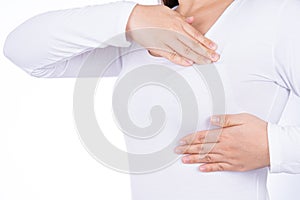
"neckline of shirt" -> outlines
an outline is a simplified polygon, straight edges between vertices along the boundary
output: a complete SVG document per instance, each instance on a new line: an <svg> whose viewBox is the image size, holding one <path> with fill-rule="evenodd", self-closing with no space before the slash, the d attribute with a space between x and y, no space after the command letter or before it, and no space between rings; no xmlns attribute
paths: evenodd
<svg viewBox="0 0 300 200"><path fill-rule="evenodd" d="M229 19L229 18L237 9L241 4L244 1L242 0L233 0L233 1L224 11L216 21L210 28L204 36L210 39L213 39L217 29L221 27L221 26L224 21L225 20ZM148 57L154 60L163 61L168 61L166 58L162 57L154 56L149 53L147 49L145 49L145 51ZM223 49L223 45L222 44L218 44L218 48L216 52L221 53ZM170 9L174 10L178 7L178 5L173 7Z"/></svg>

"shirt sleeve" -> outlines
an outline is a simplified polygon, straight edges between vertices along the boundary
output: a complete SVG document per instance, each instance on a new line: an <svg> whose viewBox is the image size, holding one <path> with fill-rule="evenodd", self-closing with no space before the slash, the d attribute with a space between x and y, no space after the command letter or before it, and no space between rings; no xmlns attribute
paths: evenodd
<svg viewBox="0 0 300 200"><path fill-rule="evenodd" d="M120 54L123 48L129 47L131 43L126 37L126 27L128 19L133 9L137 3L128 1L119 1L111 3L63 10L53 11L38 15L26 21L10 33L7 38L3 49L4 55L8 58L15 64L31 75L38 77L56 77L99 76L100 71L99 68L104 67L109 64L111 65L105 74L108 76L115 76L119 74L121 66Z"/></svg>
<svg viewBox="0 0 300 200"><path fill-rule="evenodd" d="M300 19L300 1L294 0L288 0L282 8L279 18L274 47L274 61L278 75L278 81L281 85L289 90L296 95L300 97ZM269 123L268 128L268 134L270 158L270 173L277 173L284 172L287 173L300 173L300 126L285 126L285 127Z"/></svg>
<svg viewBox="0 0 300 200"><path fill-rule="evenodd" d="M280 13L278 19L278 25L276 29L275 36L274 48L273 53L274 63L277 71L279 82L281 82L282 86L286 88L298 96L300 96L300 36L300 1L294 0L287 0Z"/></svg>
<svg viewBox="0 0 300 200"><path fill-rule="evenodd" d="M300 174L300 127L285 126L281 126L274 124L269 123L268 126L269 138L270 160L270 173L280 173L282 172L294 174Z"/></svg>

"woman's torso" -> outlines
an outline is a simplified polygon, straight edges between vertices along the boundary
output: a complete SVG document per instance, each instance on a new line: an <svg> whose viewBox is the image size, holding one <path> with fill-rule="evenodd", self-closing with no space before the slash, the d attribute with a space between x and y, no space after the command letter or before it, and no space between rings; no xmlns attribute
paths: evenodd
<svg viewBox="0 0 300 200"><path fill-rule="evenodd" d="M177 139L193 132L195 128L195 118L187 119L194 122L188 124L181 116L183 112L190 109L183 106L189 103L198 102L191 115L199 114L196 126L196 130L205 130L211 128L208 122L210 116L216 112L233 113L248 112L270 122L278 122L288 99L289 91L280 86L280 79L274 67L272 51L274 40L276 17L282 1L256 1L237 0L228 8L209 31L206 36L218 43L222 59L213 65L205 66L197 66L184 68L171 63L165 59L151 56L145 49L141 49L139 45L133 43L128 54L122 57L123 67L119 80L138 69L146 65L156 68L160 66L175 71L165 76L163 84L172 83L172 86L155 84L141 85L129 99L128 110L132 121L137 125L143 127L151 124L150 111L153 106L159 105L165 110L166 120L163 129L159 134L147 139L135 138L126 135L125 138L128 151L137 154L152 154L165 148L169 145L173 148L178 141ZM174 200L223 199L263 200L267 199L266 179L267 175L267 168L245 172L221 172L205 174L198 170L198 165L186 165L181 163L180 158L167 164L158 159L157 163L162 162L159 170L155 169L150 173L146 166L144 172L137 175L131 175L132 193L133 199L154 200L161 200L170 199ZM175 88L186 91L180 95L189 94L189 90L193 91L193 95L185 100L181 96L176 98L176 90L171 92L169 88ZM152 75L155 80L155 73L146 75L141 69L137 74L141 80L150 80ZM177 75L181 75L188 84L178 82L175 86ZM222 85L218 85L218 76L219 74ZM186 124L182 127L179 127L184 120ZM177 158L174 152L170 157ZM195 101L188 99L193 97ZM135 164L129 160L130 164Z"/></svg>

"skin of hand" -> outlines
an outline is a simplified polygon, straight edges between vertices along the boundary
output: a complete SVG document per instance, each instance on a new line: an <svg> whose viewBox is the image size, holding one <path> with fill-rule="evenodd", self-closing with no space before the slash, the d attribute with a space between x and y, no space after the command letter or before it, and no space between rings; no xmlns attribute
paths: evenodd
<svg viewBox="0 0 300 200"><path fill-rule="evenodd" d="M186 164L205 163L199 167L199 170L203 172L230 171L244 172L269 166L270 162L267 131L267 122L264 121L250 114L242 113L243 114L212 116L211 121L212 124L221 128L208 131L201 131L187 136L181 139L179 146L175 148L175 152L179 154L188 154L182 157L182 162Z"/></svg>
<svg viewBox="0 0 300 200"><path fill-rule="evenodd" d="M217 49L217 45L212 41L203 36L202 34L191 25L194 19L193 17L184 17L177 12L163 5L141 5L137 4L134 8L128 20L126 28L126 35L133 40L148 50L150 54L155 56L164 57L176 64L184 66L190 66L195 63L200 64L208 64L219 60L220 56L214 51Z"/></svg>

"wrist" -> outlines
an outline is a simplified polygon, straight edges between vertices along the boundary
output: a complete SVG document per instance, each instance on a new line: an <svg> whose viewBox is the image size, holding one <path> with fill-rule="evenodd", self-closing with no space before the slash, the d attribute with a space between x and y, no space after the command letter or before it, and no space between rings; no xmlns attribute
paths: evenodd
<svg viewBox="0 0 300 200"><path fill-rule="evenodd" d="M268 124L269 123L265 122L265 127L264 132L265 142L266 150L265 148L266 154L266 160L265 167L269 167L270 165L270 152L269 145L268 130Z"/></svg>
<svg viewBox="0 0 300 200"><path fill-rule="evenodd" d="M157 26L161 27L161 20L164 20L165 17L172 18L172 17L169 12L172 11L172 15L174 11L163 5L143 5L137 4L133 9L127 22L126 31L131 31L136 29L145 28L157 28ZM165 28L164 26L160 28Z"/></svg>
<svg viewBox="0 0 300 200"><path fill-rule="evenodd" d="M141 17L141 13L143 12L145 6L138 4L136 4L136 5L133 9L128 19L126 27L126 32L131 31L134 29L135 29L137 23L137 19Z"/></svg>

